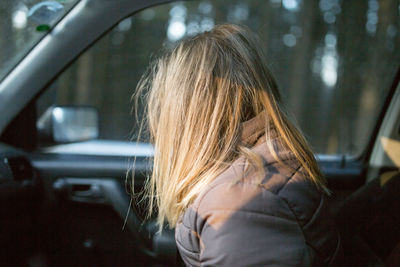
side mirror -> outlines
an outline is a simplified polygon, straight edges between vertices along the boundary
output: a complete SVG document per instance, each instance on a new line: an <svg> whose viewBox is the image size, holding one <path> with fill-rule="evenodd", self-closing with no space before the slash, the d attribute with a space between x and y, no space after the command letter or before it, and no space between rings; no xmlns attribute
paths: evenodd
<svg viewBox="0 0 400 267"><path fill-rule="evenodd" d="M94 107L71 106L54 106L56 107L51 107L41 116L37 122L37 126L39 137L43 142L68 143L89 140L98 138L99 134L99 117L98 112Z"/></svg>

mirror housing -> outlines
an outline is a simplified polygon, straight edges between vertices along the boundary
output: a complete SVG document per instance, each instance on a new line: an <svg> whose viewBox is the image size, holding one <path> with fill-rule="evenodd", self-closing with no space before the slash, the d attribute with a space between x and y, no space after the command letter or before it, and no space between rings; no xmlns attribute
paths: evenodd
<svg viewBox="0 0 400 267"><path fill-rule="evenodd" d="M83 141L95 139L99 138L99 116L96 108L84 106L52 106L44 112L37 122L37 126L39 138L44 142L57 143L67 143Z"/></svg>

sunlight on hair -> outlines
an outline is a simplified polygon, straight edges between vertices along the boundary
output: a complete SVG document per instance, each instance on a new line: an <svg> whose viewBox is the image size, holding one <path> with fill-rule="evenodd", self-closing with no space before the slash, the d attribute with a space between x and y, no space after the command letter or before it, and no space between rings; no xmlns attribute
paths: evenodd
<svg viewBox="0 0 400 267"><path fill-rule="evenodd" d="M251 150L249 146L241 140L243 122L263 113L265 140L271 153L279 163L289 166L278 156L281 152L290 153L299 163L305 175L321 189L325 189L324 180L313 155L305 139L289 120L283 108L280 95L275 80L266 66L265 59L259 40L245 27L230 24L217 26L212 30L182 41L172 50L156 61L149 74L144 76L138 85L137 96L147 95L147 116L152 142L155 148L152 175L146 186L145 196L149 201L149 216L157 210L160 230L167 221L170 227L174 227L179 217L202 190L237 159L243 156L260 175L260 181L264 171L261 156ZM279 135L279 153L271 137L273 130Z"/></svg>

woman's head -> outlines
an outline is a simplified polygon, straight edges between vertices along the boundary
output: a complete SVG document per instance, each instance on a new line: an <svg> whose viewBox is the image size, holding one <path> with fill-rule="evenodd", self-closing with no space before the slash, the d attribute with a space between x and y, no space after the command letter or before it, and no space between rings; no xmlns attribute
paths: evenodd
<svg viewBox="0 0 400 267"><path fill-rule="evenodd" d="M179 216L205 186L209 183L238 157L242 155L261 169L261 159L241 142L241 123L264 111L268 115L265 124L267 144L269 139L269 129L274 128L281 138L283 147L294 154L312 181L323 187L323 181L310 149L302 136L290 122L282 110L279 93L274 79L266 66L258 38L246 28L234 25L221 25L215 27L212 31L203 33L181 42L157 61L150 75L144 77L139 84L139 91L149 89L147 105L148 119L152 141L155 147L154 166L152 176L148 184L147 191L156 201L159 223L163 225L165 218L173 227ZM272 154L279 159L273 145L269 144Z"/></svg>
<svg viewBox="0 0 400 267"><path fill-rule="evenodd" d="M226 120L219 120L218 117L234 118L238 122L253 116L264 109L262 102L258 95L261 91L265 92L277 102L280 98L274 79L265 66L264 59L258 44L251 32L245 28L234 25L220 25L212 30L183 41L158 61L152 83L149 101L149 113L151 132L156 137L159 120L164 114L169 121L176 116L186 120L195 119L202 123L208 123L201 129L210 130L209 123L211 117L216 119L220 123L226 123ZM219 126L219 131L224 132Z"/></svg>

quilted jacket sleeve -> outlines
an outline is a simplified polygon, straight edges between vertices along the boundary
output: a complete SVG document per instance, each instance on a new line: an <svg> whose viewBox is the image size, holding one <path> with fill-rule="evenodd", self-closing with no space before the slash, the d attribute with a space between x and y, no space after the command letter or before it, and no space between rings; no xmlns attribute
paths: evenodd
<svg viewBox="0 0 400 267"><path fill-rule="evenodd" d="M301 229L296 221L292 218L284 218L270 214L266 214L248 211L236 211L225 224L216 229L216 228L206 222L201 232L202 249L200 255L201 266L311 266L314 253L306 243ZM217 217L225 211L214 211L213 216Z"/></svg>
<svg viewBox="0 0 400 267"><path fill-rule="evenodd" d="M300 177L292 177L284 187L274 192L262 189L257 191L249 186L242 186L238 189L225 189L215 190L203 199L198 211L197 226L200 243L200 251L199 260L202 266L326 266L331 265L340 249L340 239L332 220L327 213L325 196ZM241 205L218 206L218 202L231 199L231 203L235 203L234 196L240 200Z"/></svg>

